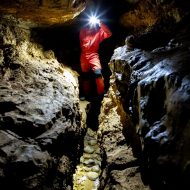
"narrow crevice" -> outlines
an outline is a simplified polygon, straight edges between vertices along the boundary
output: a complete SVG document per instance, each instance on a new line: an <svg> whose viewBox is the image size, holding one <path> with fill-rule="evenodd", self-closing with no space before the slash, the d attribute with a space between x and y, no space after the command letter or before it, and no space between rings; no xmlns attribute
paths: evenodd
<svg viewBox="0 0 190 190"><path fill-rule="evenodd" d="M73 175L73 188L74 190L83 189L91 189L96 190L98 189L100 184L99 177L101 173L101 163L102 165L101 149L100 149L97 135L98 123L98 116L100 112L101 99L96 97L95 99L95 96L91 102L83 101L82 100L80 104L83 112L82 117L83 124L86 128L86 133L84 137L83 150L83 152L80 158L80 161L76 167L75 173Z"/></svg>

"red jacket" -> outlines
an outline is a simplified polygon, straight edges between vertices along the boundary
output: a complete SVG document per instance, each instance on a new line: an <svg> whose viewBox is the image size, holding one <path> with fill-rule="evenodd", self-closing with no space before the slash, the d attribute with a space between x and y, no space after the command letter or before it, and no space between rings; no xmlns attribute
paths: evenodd
<svg viewBox="0 0 190 190"><path fill-rule="evenodd" d="M94 53L98 53L99 45L104 39L109 38L112 34L111 32L105 24L101 23L100 22L100 27L99 29L95 29L83 28L80 32L80 42L82 53L81 51L82 55Z"/></svg>

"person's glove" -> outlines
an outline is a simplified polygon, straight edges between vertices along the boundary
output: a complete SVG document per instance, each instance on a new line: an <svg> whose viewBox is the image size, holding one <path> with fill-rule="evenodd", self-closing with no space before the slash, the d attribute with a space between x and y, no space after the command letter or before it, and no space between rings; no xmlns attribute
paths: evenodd
<svg viewBox="0 0 190 190"><path fill-rule="evenodd" d="M97 23L100 28L101 23L100 19L97 19Z"/></svg>

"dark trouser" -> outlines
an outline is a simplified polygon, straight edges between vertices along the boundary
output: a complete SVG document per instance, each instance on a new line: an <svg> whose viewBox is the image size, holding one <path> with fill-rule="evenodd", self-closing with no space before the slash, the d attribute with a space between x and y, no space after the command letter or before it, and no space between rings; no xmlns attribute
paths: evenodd
<svg viewBox="0 0 190 190"><path fill-rule="evenodd" d="M93 71L94 76L95 78L96 86L96 90L98 95L103 95L104 93L104 79L102 75L101 69L97 69ZM90 93L91 87L90 87L91 85L90 80L91 76L91 72L83 72L82 77L83 83L82 81L83 92L85 96L88 96Z"/></svg>

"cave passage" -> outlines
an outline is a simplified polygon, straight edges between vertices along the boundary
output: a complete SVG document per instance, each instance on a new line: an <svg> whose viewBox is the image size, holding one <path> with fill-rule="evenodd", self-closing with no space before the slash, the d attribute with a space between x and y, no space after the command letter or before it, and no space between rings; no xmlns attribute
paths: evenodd
<svg viewBox="0 0 190 190"><path fill-rule="evenodd" d="M190 5L182 9L180 5L186 6L185 0L156 1L152 0L141 1L137 0L98 0L94 0L95 5L91 9L98 14L111 31L113 36L100 43L99 52L107 97L101 97L97 95L94 75L92 73L90 99L80 102L82 75L80 63L80 48L79 33L89 8L82 12L79 16L70 18L64 24L46 13L47 20L51 26L40 24L40 19L36 19L37 25L31 25L33 21L29 23L24 23L17 17L0 13L0 138L0 189L44 189L89 190L105 189L155 190L184 189L186 183L189 187L190 165L190 156L189 152L190 136L189 118L190 112L190 82L190 63L190 36L189 11ZM37 18L38 15L29 10L46 11L48 9L24 9L23 1L14 1L19 10L23 6L22 12L30 21L29 16ZM27 1L26 5L48 2L58 4L65 0L55 1L49 0L39 1ZM128 43L126 36L134 35L132 44ZM67 2L84 3L84 0L71 0ZM7 1L7 10L11 5L12 0ZM59 6L55 8L57 12ZM15 12L11 9L7 11ZM65 16L61 14L59 18Z"/></svg>
<svg viewBox="0 0 190 190"><path fill-rule="evenodd" d="M104 79L105 87L105 91L107 91L109 87L109 78L111 74L108 64L115 48L121 45L124 45L125 38L128 31L124 29L124 27L119 23L119 19L121 14L126 11L128 5L125 1L121 1L119 4L113 0L107 2L103 0L94 3L96 6L91 5L85 10L76 18L72 21L69 21L62 26L54 26L46 28L34 28L32 32L32 37L41 44L42 44L45 50L54 50L55 55L59 62L69 66L74 70L78 72L79 76L79 81L81 84L81 79L80 74L81 76L80 59L80 47L79 34L81 26L87 23L83 20L87 18L87 15L96 12L98 16L98 14L102 15L101 18L111 31L112 35L110 38L106 39L100 44L99 51L100 60L102 67L102 72Z"/></svg>
<svg viewBox="0 0 190 190"><path fill-rule="evenodd" d="M97 140L97 132L99 125L98 119L100 112L101 104L103 97L99 97L96 93L96 87L95 80L92 76L91 81L91 96L90 101L86 106L86 110L82 110L88 115L85 119L86 130L86 134L84 138L84 146L83 153L80 158L80 161L76 169L75 173L73 177L73 182L74 190L80 189L81 184L85 189L98 189L99 185L99 176L101 172L101 164L102 160L100 153L100 149ZM85 10L79 17L69 22L62 26L57 26L45 28L34 28L32 31L32 38L40 44L42 45L45 51L53 50L55 56L59 62L70 67L79 74L79 90L81 93L81 80L80 73L81 75L80 62L80 50L79 33L83 18L86 16ZM102 19L105 19L105 23L109 28L111 30L112 34L111 38L105 40L100 44L99 51L100 60L102 67L102 72L104 79L105 87L105 91L107 91L109 87L109 77L111 76L111 72L108 66L108 64L115 48L120 45L123 45L126 34L126 30L121 30L124 28L118 23L119 16L126 6L119 5L112 0L108 3L101 1L97 6L101 14L101 11L105 12ZM82 104L86 104L86 101L79 103ZM117 8L121 6L123 8Z"/></svg>

